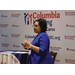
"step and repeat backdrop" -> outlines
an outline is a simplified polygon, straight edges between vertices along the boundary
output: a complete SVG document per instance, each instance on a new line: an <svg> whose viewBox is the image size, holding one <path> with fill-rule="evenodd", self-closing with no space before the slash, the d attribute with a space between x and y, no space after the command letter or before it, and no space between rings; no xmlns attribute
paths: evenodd
<svg viewBox="0 0 75 75"><path fill-rule="evenodd" d="M21 44L22 42L23 44L24 40L28 38L31 43L34 38L38 34L34 33L33 26L33 22L37 19L41 18L46 19L47 23L47 32L49 36L50 40L50 51L52 51L57 52L56 61L55 59L55 64L75 64L75 10L0 10L0 50L24 50Z"/></svg>

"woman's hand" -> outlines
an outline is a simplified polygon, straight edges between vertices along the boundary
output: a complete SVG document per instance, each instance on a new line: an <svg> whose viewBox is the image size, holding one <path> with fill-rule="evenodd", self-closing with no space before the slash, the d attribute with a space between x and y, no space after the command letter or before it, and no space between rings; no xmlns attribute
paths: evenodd
<svg viewBox="0 0 75 75"><path fill-rule="evenodd" d="M30 42L28 39L26 40L24 40L24 45L28 46L29 47L31 43Z"/></svg>
<svg viewBox="0 0 75 75"><path fill-rule="evenodd" d="M31 49L38 53L39 53L39 47L32 45L31 44L29 40L27 39L28 40L24 40L24 45L26 45L30 50L29 46L31 45Z"/></svg>
<svg viewBox="0 0 75 75"><path fill-rule="evenodd" d="M23 44L23 48L29 50L29 47L24 45Z"/></svg>
<svg viewBox="0 0 75 75"><path fill-rule="evenodd" d="M24 49L25 49L29 50L30 48L29 49L30 44L31 44L29 40L27 39L28 40L24 40L24 47L23 45Z"/></svg>

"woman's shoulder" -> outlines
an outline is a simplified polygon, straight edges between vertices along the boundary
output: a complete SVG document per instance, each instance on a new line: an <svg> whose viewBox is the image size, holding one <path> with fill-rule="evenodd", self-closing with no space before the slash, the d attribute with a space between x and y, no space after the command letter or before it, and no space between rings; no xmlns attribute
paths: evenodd
<svg viewBox="0 0 75 75"><path fill-rule="evenodd" d="M41 32L40 35L47 35L47 33L45 32Z"/></svg>
<svg viewBox="0 0 75 75"><path fill-rule="evenodd" d="M42 37L48 37L48 34L45 32L41 32L40 35Z"/></svg>

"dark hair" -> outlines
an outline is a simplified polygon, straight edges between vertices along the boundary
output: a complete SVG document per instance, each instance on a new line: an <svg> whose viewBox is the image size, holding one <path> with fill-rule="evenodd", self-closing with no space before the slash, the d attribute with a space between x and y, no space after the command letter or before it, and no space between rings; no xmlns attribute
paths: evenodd
<svg viewBox="0 0 75 75"><path fill-rule="evenodd" d="M41 32L46 32L47 30L47 24L46 20L45 20L41 18L36 20L35 19L34 24L37 20L39 23L40 28L41 26Z"/></svg>

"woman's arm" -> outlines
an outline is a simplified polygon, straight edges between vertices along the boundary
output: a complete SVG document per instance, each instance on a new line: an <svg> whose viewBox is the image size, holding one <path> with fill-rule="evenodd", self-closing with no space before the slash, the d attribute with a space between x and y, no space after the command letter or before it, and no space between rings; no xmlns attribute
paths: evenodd
<svg viewBox="0 0 75 75"><path fill-rule="evenodd" d="M35 46L30 43L29 40L25 40L24 43L24 44L33 50L38 53L43 54L47 51L49 45L48 41L49 43L48 38L47 39L45 35L42 35L41 39L40 37L40 42L39 43L40 47Z"/></svg>
<svg viewBox="0 0 75 75"><path fill-rule="evenodd" d="M39 47L32 45L28 39L26 40L24 40L24 45L28 46L29 48L30 50L30 48L36 52L39 53Z"/></svg>
<svg viewBox="0 0 75 75"><path fill-rule="evenodd" d="M28 46L32 48L32 50L33 50L38 53L41 54L45 54L49 48L49 44L50 46L49 42L49 38L47 36L43 35L42 36L41 38L40 36L39 43L37 44L41 45L39 47L32 45Z"/></svg>
<svg viewBox="0 0 75 75"><path fill-rule="evenodd" d="M39 47L35 46L31 44L30 43L30 48L36 52L39 53Z"/></svg>

